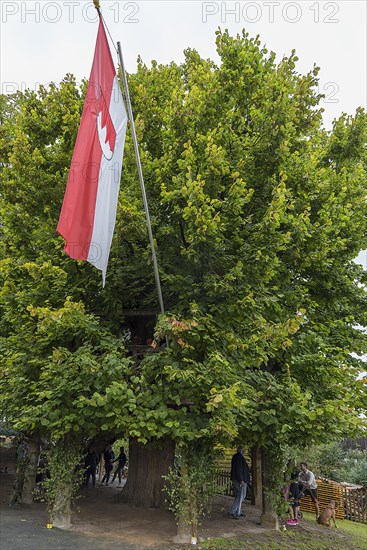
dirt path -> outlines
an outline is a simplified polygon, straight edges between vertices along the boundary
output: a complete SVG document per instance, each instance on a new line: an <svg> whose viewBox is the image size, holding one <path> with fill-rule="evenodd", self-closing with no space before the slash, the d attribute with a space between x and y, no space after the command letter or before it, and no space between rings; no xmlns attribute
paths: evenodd
<svg viewBox="0 0 367 550"><path fill-rule="evenodd" d="M0 535L1 547L7 550L64 550L68 549L79 550L92 548L96 550L112 549L127 550L154 549L166 550L178 547L172 541L177 531L176 521L170 512L154 509L137 509L115 501L120 488L102 486L97 482L96 488L89 487L82 490L78 502L79 511L74 511L71 530L47 529L47 511L44 503L36 503L28 507L10 508L4 503L0 509ZM245 518L238 521L231 520L225 513L227 504L220 499L216 502L211 520L205 520L202 527L202 538L230 537L237 536L251 529L250 524L256 525L256 518ZM251 509L249 516L259 515L256 511Z"/></svg>
<svg viewBox="0 0 367 550"><path fill-rule="evenodd" d="M80 512L73 515L73 531L91 534L103 534L117 540L124 540L131 544L138 542L146 547L172 544L172 540L177 532L177 526L173 515L165 510L132 508L127 505L116 502L116 497L120 489L116 487L106 487L97 483L96 488L86 488L81 493L82 497L79 502ZM202 538L232 537L242 533L260 529L260 510L246 503L244 507L247 516L237 521L230 519L227 513L232 498L224 497L218 497L215 502L210 519L204 519L200 534Z"/></svg>
<svg viewBox="0 0 367 550"><path fill-rule="evenodd" d="M0 474L0 547L5 550L139 550L147 549L166 550L181 548L172 542L178 530L172 513L163 510L134 508L116 501L121 488L116 485L107 487L96 481L96 488L88 487L82 489L72 519L71 530L47 529L48 519L45 504L36 502L30 507L8 508L8 494L14 478L13 471L8 474ZM246 548L256 548L258 544L262 544L261 548L270 548L276 541L281 544L281 534L260 527L260 510L246 501L243 507L246 516L238 520L231 519L227 513L232 499L228 497L216 497L210 518L204 520L200 529L200 539L230 539L237 538L243 541L248 541ZM350 548L347 535L334 530L330 532L312 522L303 521L295 528L306 537L319 538L321 545L316 548L324 548L328 550L332 547ZM274 546L278 548L290 548L287 546Z"/></svg>
<svg viewBox="0 0 367 550"><path fill-rule="evenodd" d="M79 512L73 514L72 521L72 531L76 533L82 532L92 536L108 537L110 541L118 543L124 542L128 544L138 544L144 547L162 546L171 542L176 533L176 525L172 514L164 510L154 509L139 509L130 507L117 501L117 496L121 489L117 485L105 487L97 481L95 488L90 487L82 489L78 503Z"/></svg>

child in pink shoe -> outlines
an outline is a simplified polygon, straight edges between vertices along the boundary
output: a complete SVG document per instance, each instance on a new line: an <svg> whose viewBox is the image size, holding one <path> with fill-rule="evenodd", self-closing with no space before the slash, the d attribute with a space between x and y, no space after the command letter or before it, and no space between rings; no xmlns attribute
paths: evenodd
<svg viewBox="0 0 367 550"><path fill-rule="evenodd" d="M290 483L287 488L285 496L287 501L289 502L289 511L291 518L287 521L287 525L299 525L298 517L300 504L300 492L298 483L297 478L298 480L298 472L292 472Z"/></svg>

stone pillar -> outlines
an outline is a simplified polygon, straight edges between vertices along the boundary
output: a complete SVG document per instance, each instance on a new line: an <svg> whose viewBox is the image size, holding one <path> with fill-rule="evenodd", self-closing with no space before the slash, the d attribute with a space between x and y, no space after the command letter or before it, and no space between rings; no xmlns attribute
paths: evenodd
<svg viewBox="0 0 367 550"><path fill-rule="evenodd" d="M177 535L173 538L173 542L176 544L190 544L190 543L192 539L191 530L190 526L188 526L181 518L178 520L177 529Z"/></svg>
<svg viewBox="0 0 367 550"><path fill-rule="evenodd" d="M72 483L65 482L62 486L59 487L59 493L55 500L54 507L54 511L52 519L52 526L61 529L70 529L71 525L71 503L72 487Z"/></svg>
<svg viewBox="0 0 367 550"><path fill-rule="evenodd" d="M271 529L279 530L279 525L277 513L274 509L271 497L274 490L273 478L273 466L271 457L266 449L262 448L261 451L262 473L263 496L262 501L262 514L260 520L262 526Z"/></svg>
<svg viewBox="0 0 367 550"><path fill-rule="evenodd" d="M31 505L33 502L33 492L35 487L37 471L40 448L40 439L37 437L31 437L29 440L29 447L28 451L29 455L28 462L26 469L24 482L21 502L24 504Z"/></svg>

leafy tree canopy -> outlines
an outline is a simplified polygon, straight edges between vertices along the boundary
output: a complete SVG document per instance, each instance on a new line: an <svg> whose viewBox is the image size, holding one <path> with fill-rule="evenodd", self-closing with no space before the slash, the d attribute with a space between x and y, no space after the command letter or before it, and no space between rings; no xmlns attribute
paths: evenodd
<svg viewBox="0 0 367 550"><path fill-rule="evenodd" d="M361 357L366 351L366 334L358 328L367 324L366 273L352 260L367 246L366 207L366 114L361 107L353 116L341 115L329 133L323 128L316 66L303 76L296 71L296 51L279 61L255 38L218 32L216 38L220 64L202 59L196 50L186 50L184 64L146 65L139 59L137 73L130 75L130 88L168 316L160 318L156 331L157 343L168 335L170 347L148 356L132 374L117 339L124 327L123 309L157 307L151 259L131 140L127 136L115 238L113 242L106 288L102 291L99 274L91 266L71 260L62 253L62 240L55 232L86 87L79 89L70 74L58 85L22 93L1 102L0 161L2 165L0 198L3 278L1 335L7 374L4 385L3 409L11 418L11 379L26 379L24 392L19 386L18 406L23 409L28 394L37 409L34 418L41 420L48 403L63 411L74 375L81 368L82 374L68 415L70 430L85 429L84 416L69 420L82 402L110 419L101 427L123 426L131 434L144 440L169 434L176 438L244 439L276 450L286 444L316 441L360 429L366 404L366 386L356 377L364 368ZM116 370L109 387L94 388L100 397L89 392L90 382L108 369L111 362ZM38 274L49 271L44 279Z"/></svg>

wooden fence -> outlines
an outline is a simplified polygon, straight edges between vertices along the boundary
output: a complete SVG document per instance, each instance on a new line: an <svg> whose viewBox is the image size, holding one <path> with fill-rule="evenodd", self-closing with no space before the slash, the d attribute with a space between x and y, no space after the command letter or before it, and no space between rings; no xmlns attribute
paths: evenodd
<svg viewBox="0 0 367 550"><path fill-rule="evenodd" d="M317 479L318 489L318 499L321 512L333 499L336 503L336 517L340 519L348 519L356 522L367 523L367 510L366 506L367 492L366 488L355 488L347 486L327 480ZM308 495L301 499L301 510L314 513L315 510L311 499Z"/></svg>
<svg viewBox="0 0 367 550"><path fill-rule="evenodd" d="M345 518L357 522L363 523L367 524L367 492L366 488L360 488L342 487L344 510Z"/></svg>
<svg viewBox="0 0 367 550"><path fill-rule="evenodd" d="M226 469L218 469L216 472L216 477L215 481L217 488L217 493L226 496L234 496L233 490L233 486L230 477L230 470ZM246 497L246 500L251 500L251 486L248 486Z"/></svg>
<svg viewBox="0 0 367 550"><path fill-rule="evenodd" d="M335 501L337 505L336 512L336 518L342 519L346 519L361 523L367 523L367 492L366 488L354 488L342 485L338 483L326 480L317 480L318 486L318 498L321 513L331 500ZM217 470L215 483L216 482L218 494L229 496L233 496L232 484L230 478L230 470L222 468ZM314 513L315 511L311 498L306 496L301 499L301 510ZM251 486L247 493L246 499L251 500Z"/></svg>
<svg viewBox="0 0 367 550"><path fill-rule="evenodd" d="M336 518L344 519L344 511L343 502L342 487L340 484L333 482L319 479L317 480L318 490L318 498L320 510L321 513L329 504L331 500L334 500L336 504ZM302 498L300 507L301 511L305 511L315 513L315 509L312 501L309 495L307 495Z"/></svg>
<svg viewBox="0 0 367 550"><path fill-rule="evenodd" d="M218 494L229 496L233 496L233 490L232 483L230 477L230 471L226 469L218 469L216 472L216 477L215 481L217 489Z"/></svg>

